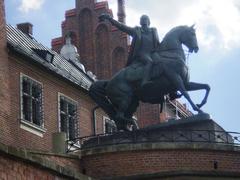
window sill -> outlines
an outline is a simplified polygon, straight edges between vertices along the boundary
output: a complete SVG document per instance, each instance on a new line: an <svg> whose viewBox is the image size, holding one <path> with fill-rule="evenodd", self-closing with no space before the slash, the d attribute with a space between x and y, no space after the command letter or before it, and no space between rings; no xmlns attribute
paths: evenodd
<svg viewBox="0 0 240 180"><path fill-rule="evenodd" d="M36 125L32 123L22 119L20 121L20 128L30 132L31 133L32 133L38 136L43 137L43 135L46 131L46 129L42 127Z"/></svg>

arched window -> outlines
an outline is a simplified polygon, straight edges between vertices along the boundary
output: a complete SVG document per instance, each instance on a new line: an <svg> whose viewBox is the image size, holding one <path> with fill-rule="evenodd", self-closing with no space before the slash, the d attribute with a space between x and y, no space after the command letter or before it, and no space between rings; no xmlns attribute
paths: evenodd
<svg viewBox="0 0 240 180"><path fill-rule="evenodd" d="M93 36L93 19L91 10L87 9L83 9L80 13L79 18L79 23L80 21L79 28L79 45L80 49L79 49L81 57L82 62L86 67L87 71L88 70L94 71L94 50L93 41L94 43Z"/></svg>
<svg viewBox="0 0 240 180"><path fill-rule="evenodd" d="M116 47L118 48L115 48L112 54L112 75L113 75L125 66L126 58L127 58L125 52L124 48L120 47Z"/></svg>
<svg viewBox="0 0 240 180"><path fill-rule="evenodd" d="M110 52L109 43L109 34L107 26L104 24L102 24L98 26L96 30L96 64L97 72L96 72L98 79L105 79L110 77L111 75L111 62L109 58L109 50Z"/></svg>

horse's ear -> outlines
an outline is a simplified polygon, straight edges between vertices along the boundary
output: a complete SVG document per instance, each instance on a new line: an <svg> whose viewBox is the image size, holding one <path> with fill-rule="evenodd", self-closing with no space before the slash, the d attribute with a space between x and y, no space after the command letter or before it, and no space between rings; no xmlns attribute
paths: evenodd
<svg viewBox="0 0 240 180"><path fill-rule="evenodd" d="M191 26L190 27L190 28L195 29L195 23Z"/></svg>

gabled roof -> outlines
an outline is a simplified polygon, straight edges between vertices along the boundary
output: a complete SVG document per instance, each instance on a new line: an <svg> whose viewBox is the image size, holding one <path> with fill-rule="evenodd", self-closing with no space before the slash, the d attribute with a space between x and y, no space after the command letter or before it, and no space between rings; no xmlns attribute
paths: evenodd
<svg viewBox="0 0 240 180"><path fill-rule="evenodd" d="M15 51L29 57L33 62L38 63L38 64L43 66L48 70L49 70L75 84L76 85L88 90L93 81L89 76L80 69L75 67L73 63L74 62L70 62L56 52L44 46L40 43L36 41L33 37L28 36L18 29L10 25L6 25L7 35L7 41L9 46ZM52 61L51 63L48 59L50 58L45 59L41 54L46 54L44 53L37 53L40 52L44 52L49 53L50 56L53 55Z"/></svg>

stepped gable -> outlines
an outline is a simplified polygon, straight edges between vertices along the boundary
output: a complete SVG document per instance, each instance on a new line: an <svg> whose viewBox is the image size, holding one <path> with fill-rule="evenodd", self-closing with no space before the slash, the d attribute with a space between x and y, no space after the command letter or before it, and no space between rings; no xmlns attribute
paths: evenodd
<svg viewBox="0 0 240 180"><path fill-rule="evenodd" d="M123 67L124 67L126 62L128 51L128 36L114 27L108 22L99 22L98 17L103 13L107 13L113 16L112 10L110 9L107 1L98 2L94 0L82 0L80 1L76 1L76 7L65 12L65 18L62 22L61 26L62 32L62 36L52 39L51 43L52 47L56 52L60 52L60 50L64 43L64 39L67 33L69 32L73 33L72 44L76 46L80 55L81 59L81 63L86 67L86 71L91 71L96 74L98 79L107 79L109 78Z"/></svg>

